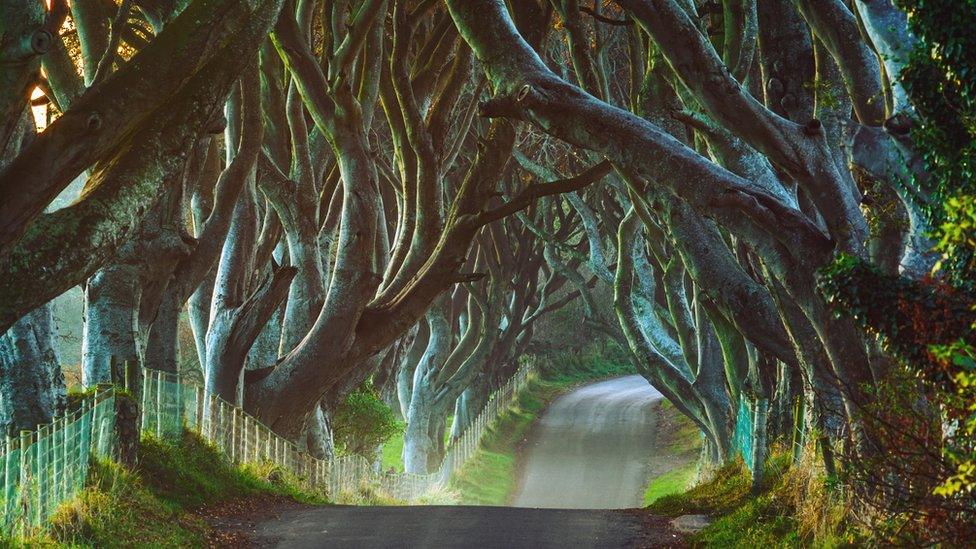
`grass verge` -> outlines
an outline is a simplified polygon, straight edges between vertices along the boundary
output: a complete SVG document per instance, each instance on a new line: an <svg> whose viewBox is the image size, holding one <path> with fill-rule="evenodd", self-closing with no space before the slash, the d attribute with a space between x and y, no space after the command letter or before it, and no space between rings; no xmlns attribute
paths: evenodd
<svg viewBox="0 0 976 549"><path fill-rule="evenodd" d="M209 527L197 512L210 505L250 496L264 495L285 497L308 503L326 503L322 496L299 489L297 479L275 467L236 467L215 448L193 433L185 432L179 441L163 441L151 436L143 438L140 450L140 462L136 470L130 471L113 462L100 460L93 462L86 487L73 499L62 504L51 519L49 530L6 542L13 546L130 547L197 547L206 545Z"/></svg>
<svg viewBox="0 0 976 549"><path fill-rule="evenodd" d="M648 505L665 496L684 492L693 485L698 475L698 460L702 443L700 431L693 421L682 414L667 400L662 400L657 409L658 419L656 428L661 442L656 449L656 455L651 457L654 462L671 464L671 468L651 479L645 490L643 498L644 505Z"/></svg>
<svg viewBox="0 0 976 549"><path fill-rule="evenodd" d="M495 423L490 425L477 452L454 477L451 482L451 489L463 504L482 505L505 505L511 500L517 485L517 459L519 448L524 441L532 424L554 398L578 384L603 378L634 373L627 361L607 359L594 351L581 355L561 353L549 359L540 368L540 374L530 380L527 386L521 393L515 405L500 414Z"/></svg>
<svg viewBox="0 0 976 549"><path fill-rule="evenodd" d="M646 509L652 513L668 516L691 514L705 514L714 518L714 522L689 540L695 547L852 547L862 541L855 532L846 525L847 509L836 496L828 492L825 480L815 464L806 462L790 466L791 456L786 452L778 451L768 460L761 489L758 494L752 494L750 475L740 461L720 468L712 479L679 494L664 495L656 500Z"/></svg>

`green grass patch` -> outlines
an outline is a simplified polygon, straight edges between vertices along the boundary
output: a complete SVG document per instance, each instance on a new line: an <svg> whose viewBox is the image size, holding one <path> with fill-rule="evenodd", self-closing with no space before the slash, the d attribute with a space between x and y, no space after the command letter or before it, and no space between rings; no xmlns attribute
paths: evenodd
<svg viewBox="0 0 976 549"><path fill-rule="evenodd" d="M382 455L381 462L384 472L392 469L397 472L403 472L404 468L403 463L402 456L404 441L404 435L406 424L402 421L397 421L398 430L382 445ZM446 446L449 443L451 426L455 415L451 414L446 418L446 425L444 437Z"/></svg>
<svg viewBox="0 0 976 549"><path fill-rule="evenodd" d="M719 468L710 481L695 486L683 493L661 497L647 508L655 513L670 516L690 514L725 515L741 507L750 499L751 478L749 473L740 460ZM787 456L777 456L770 460L765 478L767 484L781 475Z"/></svg>
<svg viewBox="0 0 976 549"><path fill-rule="evenodd" d="M195 434L185 431L180 440L170 442L147 436L141 441L139 466L132 472L111 461L94 460L86 486L75 498L62 504L51 519L49 531L19 540L7 540L12 545L34 546L123 547L189 547L205 545L208 525L191 512L205 506L250 495L267 494L283 496L309 503L326 503L322 496L299 489L297 479L270 465L259 467L236 467L214 447Z"/></svg>
<svg viewBox="0 0 976 549"><path fill-rule="evenodd" d="M404 439L405 423L399 420L398 424L400 428L382 447L382 467L384 471L391 469L397 472L403 472L402 451L403 453Z"/></svg>
<svg viewBox="0 0 976 549"><path fill-rule="evenodd" d="M648 505L665 496L681 493L689 488L695 480L697 473L697 464L693 461L687 464L671 470L651 480L644 493L643 499L644 505Z"/></svg>
<svg viewBox="0 0 976 549"><path fill-rule="evenodd" d="M451 488L459 494L461 503L483 505L505 505L511 497L516 487L517 464L516 459L518 447L525 438L532 424L548 403L563 390L564 385L534 378L520 394L516 405L501 413L495 423L489 426L478 451L452 479Z"/></svg>

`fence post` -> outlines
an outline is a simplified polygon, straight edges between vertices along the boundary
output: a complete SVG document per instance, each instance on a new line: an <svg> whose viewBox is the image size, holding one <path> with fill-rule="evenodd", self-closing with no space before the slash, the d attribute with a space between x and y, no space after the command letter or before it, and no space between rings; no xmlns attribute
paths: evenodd
<svg viewBox="0 0 976 549"><path fill-rule="evenodd" d="M163 384L163 371L156 371L156 432L157 438L162 438L162 422Z"/></svg>
<svg viewBox="0 0 976 549"><path fill-rule="evenodd" d="M69 418L66 414L63 421L62 465L62 493L66 496L70 493L69 482L73 468L70 462L70 446L72 442L70 435L71 428L69 426L74 422L69 422Z"/></svg>
<svg viewBox="0 0 976 549"><path fill-rule="evenodd" d="M231 461L236 463L237 459L236 439L237 423L237 414L233 413L231 421L231 438L230 451Z"/></svg>
<svg viewBox="0 0 976 549"><path fill-rule="evenodd" d="M79 453L77 457L80 464L87 465L87 461L91 453L91 446L92 440L91 435L91 431L93 420L93 413L92 402L88 399L82 399L82 405L81 426L80 424L79 434L82 438L79 448Z"/></svg>
<svg viewBox="0 0 976 549"><path fill-rule="evenodd" d="M176 422L176 430L181 437L185 422L184 419L185 416L183 408L183 386L178 366L175 374L176 394L175 412Z"/></svg>
<svg viewBox="0 0 976 549"><path fill-rule="evenodd" d="M194 397L193 420L195 429L197 433L202 433L202 424L201 422L203 415L201 411L202 393L202 388L198 385L194 385Z"/></svg>
<svg viewBox="0 0 976 549"><path fill-rule="evenodd" d="M140 431L148 430L146 425L148 414L146 413L149 400L149 386L150 380L148 375L143 375L141 402L142 414Z"/></svg>
<svg viewBox="0 0 976 549"><path fill-rule="evenodd" d="M208 436L210 441L215 444L219 444L218 433L221 423L221 415L222 409L218 407L218 402L216 396L212 392L207 398L207 403L209 419Z"/></svg>
<svg viewBox="0 0 976 549"><path fill-rule="evenodd" d="M32 432L27 430L20 431L20 481L19 486L20 497L24 502L24 514L21 518L21 535L25 535L27 523L30 511L29 508L31 502L29 497L25 497L25 492L30 492L30 465L29 450L32 439Z"/></svg>
<svg viewBox="0 0 976 549"><path fill-rule="evenodd" d="M9 436L5 436L6 449L4 471L4 526L7 527L7 522L11 517L15 501L15 481L12 470L14 457L13 453L14 439Z"/></svg>
<svg viewBox="0 0 976 549"><path fill-rule="evenodd" d="M254 423L254 439L252 445L254 449L253 455L253 459L255 463L260 462L260 425L256 420Z"/></svg>
<svg viewBox="0 0 976 549"><path fill-rule="evenodd" d="M36 477L37 493L36 524L40 524L43 519L43 514L46 502L46 489L44 485L46 464L46 453L44 449L48 427L47 425L39 425L37 429L37 440L34 446L36 451L36 456L35 461L37 470Z"/></svg>
<svg viewBox="0 0 976 549"><path fill-rule="evenodd" d="M241 417L241 448L239 454L241 463L244 463L248 461L248 444L250 421L250 417L240 411L238 411Z"/></svg>
<svg viewBox="0 0 976 549"><path fill-rule="evenodd" d="M62 472L64 464L62 459L63 451L64 433L63 429L59 429L59 424L63 424L62 418L54 418L52 425L52 431L51 435L52 441L51 447L52 459L52 479L50 492L54 502L60 501Z"/></svg>

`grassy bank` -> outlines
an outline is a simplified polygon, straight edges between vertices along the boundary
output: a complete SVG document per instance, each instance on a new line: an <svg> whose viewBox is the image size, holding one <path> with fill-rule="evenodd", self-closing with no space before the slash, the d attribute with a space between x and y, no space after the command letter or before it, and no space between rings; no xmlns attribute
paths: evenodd
<svg viewBox="0 0 976 549"><path fill-rule="evenodd" d="M647 508L652 513L668 516L678 516L688 514L704 514L714 518L715 522L691 538L692 545L704 547L795 547L799 546L836 547L855 546L859 540L845 523L846 512L844 506L828 492L824 478L814 463L804 463L790 467L790 456L784 452L776 452L767 463L763 486L758 494L752 494L750 475L740 461L719 469L711 480L696 486L682 493L660 497Z"/></svg>
<svg viewBox="0 0 976 549"><path fill-rule="evenodd" d="M206 507L252 496L279 496L310 503L324 503L322 496L302 491L288 474L276 469L243 468L232 465L223 455L196 435L186 432L179 442L160 441L152 437L144 438L140 451L140 462L135 471L128 471L114 462L100 461L93 462L86 487L76 498L61 505L52 517L50 531L37 533L25 539L7 540L4 545L31 546L129 547L134 546L198 547L207 545L208 527L201 514Z"/></svg>
<svg viewBox="0 0 976 549"><path fill-rule="evenodd" d="M520 394L517 404L501 414L496 422L489 427L478 451L450 482L453 490L462 504L505 505L513 496L517 483L517 457L520 446L525 439L532 424L554 398L576 385L597 379L635 373L627 362L592 350L584 354L561 353L547 359L540 369L540 374L531 379L525 390Z"/></svg>
<svg viewBox="0 0 976 549"><path fill-rule="evenodd" d="M656 449L657 455L652 457L656 463L664 462L672 464L671 468L652 479L645 490L643 500L646 506L665 496L684 492L691 487L696 479L698 471L698 459L702 443L700 431L693 421L682 414L668 401L664 399L659 406L657 428L660 443Z"/></svg>

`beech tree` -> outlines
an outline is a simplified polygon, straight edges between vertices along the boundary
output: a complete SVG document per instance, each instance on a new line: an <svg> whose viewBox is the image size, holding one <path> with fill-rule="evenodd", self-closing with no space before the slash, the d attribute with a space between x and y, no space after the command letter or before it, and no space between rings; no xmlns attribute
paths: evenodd
<svg viewBox="0 0 976 549"><path fill-rule="evenodd" d="M112 4L84 0L46 10L34 3L4 30L17 42L19 65L10 67L6 136L23 130L28 95L37 84L61 113L42 134L11 153L0 177L4 191L4 328L73 285L85 282L86 299L82 370L84 383L121 382L143 366L177 372L179 315L186 304L207 391L241 403L274 428L322 453L329 452L323 429L329 407L383 365L395 362L397 343L424 316L432 302L460 282L475 282L485 274L461 272L471 243L483 226L527 207L538 197L587 185L599 174L521 189L504 201L493 197L515 136L510 124L473 124L484 85L446 12L435 5L369 1L347 5L214 2ZM40 211L78 175L89 179L75 204L46 214ZM57 31L67 16L76 33L70 44ZM48 80L37 79L42 56Z"/></svg>
<svg viewBox="0 0 976 549"><path fill-rule="evenodd" d="M845 420L862 452L871 453L871 444L857 428L857 410L871 400L866 388L885 377L891 361L845 317L834 317L816 288L815 275L840 250L894 268L911 277L927 272L933 258L924 249L925 224L919 219L888 230L869 231L869 223L895 225L864 197L866 192L899 196L894 206L911 220L909 176L915 165L910 144L904 138L909 108L891 75L882 70L877 52L892 52L901 30L878 31L883 12L888 29L904 29L905 17L897 11L835 4L815 9L801 2L741 6L721 16L699 13L695 6L665 1L616 2L611 15L582 13L576 3L553 3L566 33L573 74L556 75L520 35L501 1L447 2L453 18L489 76L494 98L481 104L482 115L526 121L540 131L608 159L625 183L631 210L619 228L616 305L633 351L647 363L671 366L651 376L661 385L688 383L673 400L701 400L701 389L711 384L712 414L728 433L728 397L747 391L757 416L764 413L775 394L801 378L813 408L821 411L814 425L838 437L836 398L842 399ZM695 287L695 323L687 311L669 311L674 338L652 340L647 316L635 314L632 276L639 281L650 269L632 264L668 256L657 238L668 237ZM677 376L702 349L690 344L692 334L721 341L717 383L707 383L709 369L695 365L696 376ZM606 24L627 35L629 64L609 73L605 46ZM603 81L630 81L625 95L610 93ZM639 247L633 243L641 225L653 243ZM874 28L864 39L857 31L858 17ZM711 31L724 33L722 41L709 39ZM668 298L681 299L672 285Z"/></svg>
<svg viewBox="0 0 976 549"><path fill-rule="evenodd" d="M932 274L937 257L929 240L947 179L932 175L933 155L916 151L934 120L946 120L956 136L967 135L960 116L938 116L950 99L930 100L911 60L921 48L907 17L892 1L739 1L619 0L586 4L571 0L366 0L331 2L311 0L59 1L46 5L34 0L3 5L0 27L0 326L4 400L30 379L39 380L25 410L3 409L8 430L47 420L57 412L62 392L49 301L73 286L85 285L83 383L121 382L146 367L177 373L180 353L195 356L207 393L241 405L271 428L321 456L330 455L329 416L350 392L372 383L407 421L404 458L408 472L430 472L443 455L445 417L454 409L456 437L528 350L536 320L579 298L586 326L627 349L636 369L703 431L710 466L734 459L736 423L749 414L756 487L771 439L788 436L798 454L813 435L827 469L838 451L866 459L884 452L881 436L862 419L906 358L863 327L882 332L877 318L834 310L848 294L819 280L840 255L860 279L898 281L898 306ZM47 102L57 114L40 134L31 124L29 105ZM79 177L86 182L77 201L53 211L51 202ZM183 322L192 329L194 349L178 349ZM945 89L956 90L947 69L930 69ZM964 338L965 322L948 332ZM936 406L918 391L920 407Z"/></svg>

